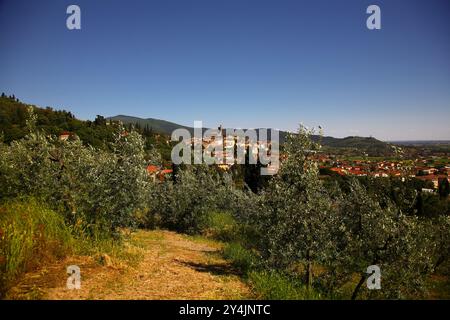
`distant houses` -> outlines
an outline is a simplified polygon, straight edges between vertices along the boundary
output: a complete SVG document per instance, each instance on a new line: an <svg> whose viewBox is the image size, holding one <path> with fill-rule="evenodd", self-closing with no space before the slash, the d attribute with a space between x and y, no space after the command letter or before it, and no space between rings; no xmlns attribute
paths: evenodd
<svg viewBox="0 0 450 320"><path fill-rule="evenodd" d="M171 169L165 169L161 167L154 165L148 165L147 168L147 172L150 178L153 182L160 181L160 182L164 181L167 177L173 173L173 170Z"/></svg>
<svg viewBox="0 0 450 320"><path fill-rule="evenodd" d="M65 141L74 136L75 136L75 133L74 133L67 131L63 131L59 136L59 140L64 141Z"/></svg>
<svg viewBox="0 0 450 320"><path fill-rule="evenodd" d="M431 182L434 188L434 189L438 189L440 183L442 183L442 180L446 179L449 181L450 181L450 177L446 175L428 175L424 176L416 176L416 178L421 180L423 181L427 181Z"/></svg>
<svg viewBox="0 0 450 320"><path fill-rule="evenodd" d="M426 165L427 160L417 161L419 160L404 161L400 160L392 161L383 160L379 161L369 160L343 160L331 155L319 154L312 157L314 160L318 161L323 177L332 174L343 176L370 176L376 178L398 177L404 180L407 178L416 178L422 181L427 182L429 187L426 191L437 190L444 179L450 180L450 166L440 166L437 168Z"/></svg>

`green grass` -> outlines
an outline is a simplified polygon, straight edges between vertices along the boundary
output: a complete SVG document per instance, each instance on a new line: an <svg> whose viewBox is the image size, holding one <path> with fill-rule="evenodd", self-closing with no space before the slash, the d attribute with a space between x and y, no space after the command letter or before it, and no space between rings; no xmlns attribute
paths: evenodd
<svg viewBox="0 0 450 320"><path fill-rule="evenodd" d="M223 241L227 242L234 241L238 238L239 230L238 225L232 215L232 214L225 212L211 212L206 218L205 222L203 224L202 229L204 234L217 240Z"/></svg>
<svg viewBox="0 0 450 320"><path fill-rule="evenodd" d="M249 250L245 248L239 243L230 243L225 246L223 250L223 254L224 258L230 261L235 268L239 270L245 275L252 269L257 268L258 262L256 255Z"/></svg>
<svg viewBox="0 0 450 320"><path fill-rule="evenodd" d="M305 300L322 299L321 295L312 289L308 290L299 279L286 275L280 272L264 270L261 265L260 260L255 253L245 248L240 243L230 243L225 246L223 253L224 258L230 261L234 267L243 273L243 278L251 287L255 295L258 299L277 300Z"/></svg>
<svg viewBox="0 0 450 320"><path fill-rule="evenodd" d="M33 270L70 254L91 256L101 262L101 257L105 254L109 255L115 262L132 266L137 265L142 259L144 250L137 245L139 241L131 236L123 236L117 239L105 234L98 233L86 235L78 227L68 227L65 223L62 215L50 209L36 199L27 198L8 201L0 205L0 299L4 296L21 274ZM122 241L127 237L131 238L129 242Z"/></svg>
<svg viewBox="0 0 450 320"><path fill-rule="evenodd" d="M64 223L62 216L33 199L24 199L20 200L8 201L0 206L0 297L4 294L8 288L12 283L21 273L36 267L46 261L63 257L71 250L74 241L69 228Z"/></svg>
<svg viewBox="0 0 450 320"><path fill-rule="evenodd" d="M321 295L316 292L312 289L309 289L305 286L297 279L288 276L278 272L272 271L251 271L248 275L248 281L259 299L274 300L313 300L322 299Z"/></svg>
<svg viewBox="0 0 450 320"><path fill-rule="evenodd" d="M226 260L230 261L233 267L240 272L242 277L249 285L257 298L262 299L291 300L317 299L321 298L320 294L312 290L308 290L298 279L288 276L280 272L270 271L265 270L262 265L262 261L255 251L249 249L243 244L251 243L254 236L251 231L239 226L231 214L222 212L214 212L209 215L204 228L206 235L211 238L219 240L224 242L224 247L222 251L222 255Z"/></svg>
<svg viewBox="0 0 450 320"><path fill-rule="evenodd" d="M255 296L259 299L293 300L316 299L322 299L321 295L312 289L307 289L298 278L291 277L281 272L269 271L264 268L262 261L255 250L249 249L249 244L253 243L257 240L258 236L252 229L247 226L239 225L230 213L222 212L213 212L209 214L207 219L203 226L203 235L213 239L222 241L224 244L222 252L222 256L231 263L234 268L239 272L243 280L249 284Z"/></svg>

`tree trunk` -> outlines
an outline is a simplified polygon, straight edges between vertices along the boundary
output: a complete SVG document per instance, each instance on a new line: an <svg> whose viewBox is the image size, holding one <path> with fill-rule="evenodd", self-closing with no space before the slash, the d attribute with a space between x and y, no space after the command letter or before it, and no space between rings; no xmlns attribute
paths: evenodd
<svg viewBox="0 0 450 320"><path fill-rule="evenodd" d="M312 264L310 256L310 252L308 249L307 254L307 267L306 274L307 288L310 289L311 289L312 285L313 273L312 268Z"/></svg>
<svg viewBox="0 0 450 320"><path fill-rule="evenodd" d="M438 259L434 266L433 270L431 271L436 272L436 269L446 260L444 256L442 254Z"/></svg>
<svg viewBox="0 0 450 320"><path fill-rule="evenodd" d="M359 282L355 288L352 295L351 300L355 300L360 289L364 282L365 282L367 275L363 274L362 276L361 274L361 278Z"/></svg>
<svg viewBox="0 0 450 320"><path fill-rule="evenodd" d="M313 279L312 265L311 261L308 261L307 270L307 286L309 290L312 286L312 277Z"/></svg>

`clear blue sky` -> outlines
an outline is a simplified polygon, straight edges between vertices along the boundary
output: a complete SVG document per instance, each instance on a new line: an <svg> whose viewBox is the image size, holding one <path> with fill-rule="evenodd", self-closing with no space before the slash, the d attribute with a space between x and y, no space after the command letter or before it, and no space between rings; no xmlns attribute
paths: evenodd
<svg viewBox="0 0 450 320"><path fill-rule="evenodd" d="M271 127L293 131L300 122L309 126L321 125L327 135L339 137L351 135L373 136L383 140L428 139L450 139L450 0L400 0L378 1L352 0L292 0L166 0L152 1L58 0L50 1L0 0L0 91L15 95L25 102L70 110L81 119L93 119L96 114L111 116L118 114L159 118L191 126L194 120L203 120L205 126L250 127ZM66 28L66 7L71 4L80 5L82 13L82 30L70 31ZM382 30L372 32L366 28L366 7L374 3L381 7Z"/></svg>

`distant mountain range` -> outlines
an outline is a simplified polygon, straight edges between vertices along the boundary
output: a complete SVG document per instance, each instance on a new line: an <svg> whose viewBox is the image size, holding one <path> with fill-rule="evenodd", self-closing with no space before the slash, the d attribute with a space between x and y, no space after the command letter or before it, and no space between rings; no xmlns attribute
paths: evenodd
<svg viewBox="0 0 450 320"><path fill-rule="evenodd" d="M450 145L450 140L409 140L405 141L391 141L389 142L396 145L413 146L427 146L434 145L432 146Z"/></svg>
<svg viewBox="0 0 450 320"><path fill-rule="evenodd" d="M106 125L106 119L119 120L126 124L138 124L142 132L151 128L154 133L159 133L170 136L173 131L180 128L186 129L193 134L195 128L163 120L150 118L146 119L123 115L106 118L99 116L93 121L85 121L77 119L70 112L54 110L50 107L44 108L35 107L35 111L38 117L37 127L51 134L57 135L64 131L74 132L79 136L82 141L96 147L104 147L106 142L111 138L113 129ZM7 143L24 137L27 133L26 123L27 111L27 105L19 101L15 97L0 96L0 139ZM335 148L336 152L343 152L348 153L347 149L352 153L360 154L363 152L369 155L388 155L392 154L392 148L390 144L383 142L371 137L351 137L341 138L312 136L313 140L320 141L323 146L330 148ZM284 142L288 132L279 130L280 142ZM146 133L151 136L151 131ZM258 133L260 129L256 129Z"/></svg>
<svg viewBox="0 0 450 320"><path fill-rule="evenodd" d="M351 136L343 138L336 138L328 136L321 137L319 136L312 136L313 140L318 141L320 140L322 145L331 148L342 148L357 149L372 155L391 154L392 150L391 144L378 140L372 137L365 137ZM182 125L164 120L149 118L145 119L137 117L122 115L117 115L117 116L106 118L117 121L121 121L125 124L139 124L141 128L148 127L155 131L163 134L170 135L175 130L181 128L187 129L192 135L194 132L194 128L192 127ZM280 140L281 144L285 139L288 133L285 131L279 131ZM259 129L256 129L258 133L259 135ZM205 131L208 128L204 128Z"/></svg>
<svg viewBox="0 0 450 320"><path fill-rule="evenodd" d="M63 110L57 110L50 107L42 108L35 106L34 110L37 116L37 128L53 135L58 135L65 131L73 132L85 143L100 148L107 148L107 144L112 138L115 127L107 125L107 119L119 120L126 124L139 124L138 131L145 137L148 148L156 143L161 153L170 159L170 147L166 142L166 137L159 137L155 132L170 136L173 131L180 128L186 129L193 134L195 128L168 121L151 118L146 119L123 115L106 118L98 115L94 121L77 119L71 112ZM328 152L341 155L359 156L364 153L370 156L393 156L393 145L401 146L404 152L414 153L418 150L429 152L438 152L446 154L450 154L450 141L394 141L384 142L371 137L365 137L351 136L343 138L313 136L312 139L321 143ZM26 124L28 104L21 103L15 96L0 95L0 142L8 143L22 138L29 132ZM284 142L288 132L279 130L280 142Z"/></svg>

